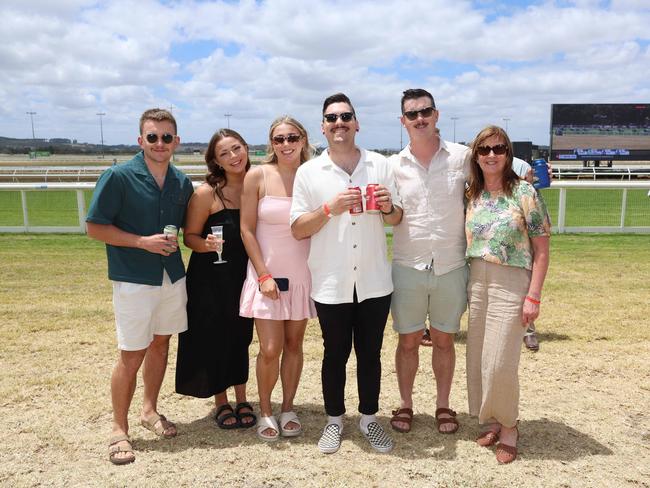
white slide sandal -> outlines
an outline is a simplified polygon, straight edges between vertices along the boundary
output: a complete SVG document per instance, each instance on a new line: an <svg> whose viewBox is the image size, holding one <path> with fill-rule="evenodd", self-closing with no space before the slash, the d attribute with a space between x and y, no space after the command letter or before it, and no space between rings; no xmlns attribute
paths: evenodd
<svg viewBox="0 0 650 488"><path fill-rule="evenodd" d="M292 437L300 435L302 431L302 426L299 420L297 414L293 411L288 412L282 412L279 418L280 420L280 427L282 436L287 437ZM299 426L294 429L287 429L286 427L291 421Z"/></svg>
<svg viewBox="0 0 650 488"><path fill-rule="evenodd" d="M277 441L280 435L280 429L278 425L277 420L272 416L260 416L257 427L257 434L259 438L263 440L268 442ZM273 434L265 433L268 429L272 429L274 432Z"/></svg>

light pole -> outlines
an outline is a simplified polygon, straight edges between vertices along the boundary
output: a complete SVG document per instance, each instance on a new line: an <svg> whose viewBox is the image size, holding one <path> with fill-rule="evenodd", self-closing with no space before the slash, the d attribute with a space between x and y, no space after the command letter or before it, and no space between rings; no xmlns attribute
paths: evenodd
<svg viewBox="0 0 650 488"><path fill-rule="evenodd" d="M95 114L99 116L100 126L101 147L101 158L104 159L104 149L103 128L103 122L102 117L107 114L103 112L102 112Z"/></svg>
<svg viewBox="0 0 650 488"><path fill-rule="evenodd" d="M510 118L504 118L502 119L505 123L505 132L508 133L508 120L509 122Z"/></svg>
<svg viewBox="0 0 650 488"><path fill-rule="evenodd" d="M28 111L25 113L29 115L31 120L32 137L35 141L35 137L34 124L33 116L37 114L36 112L32 111Z"/></svg>
<svg viewBox="0 0 650 488"><path fill-rule="evenodd" d="M453 141L455 144L456 140L456 121L460 118L458 117L451 117L451 119L453 122Z"/></svg>
<svg viewBox="0 0 650 488"><path fill-rule="evenodd" d="M227 113L223 116L226 117L227 121L227 128L230 129L230 117L232 117L232 115L231 113Z"/></svg>

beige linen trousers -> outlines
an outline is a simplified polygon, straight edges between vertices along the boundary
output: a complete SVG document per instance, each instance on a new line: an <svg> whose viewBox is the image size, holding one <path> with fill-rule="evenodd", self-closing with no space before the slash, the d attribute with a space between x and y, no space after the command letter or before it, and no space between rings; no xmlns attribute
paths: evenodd
<svg viewBox="0 0 650 488"><path fill-rule="evenodd" d="M468 398L470 415L478 416L480 424L493 423L497 422L506 427L515 427L518 417L519 391L518 371L523 337L527 329L522 323L522 307L530 282L531 272L523 268L497 264L474 258L470 262L470 275L468 285L469 314L466 359Z"/></svg>

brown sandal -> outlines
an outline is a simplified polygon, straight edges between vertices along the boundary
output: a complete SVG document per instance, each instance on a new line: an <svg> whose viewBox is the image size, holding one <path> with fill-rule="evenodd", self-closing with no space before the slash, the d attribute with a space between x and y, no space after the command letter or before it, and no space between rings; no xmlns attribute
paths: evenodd
<svg viewBox="0 0 650 488"><path fill-rule="evenodd" d="M413 410L410 408L400 408L392 411L392 417L390 421L391 427L396 431L402 433L406 433L410 432L411 428L411 424L413 420ZM409 427L401 427L395 424L398 422L405 423ZM405 414L405 416L401 415Z"/></svg>
<svg viewBox="0 0 650 488"><path fill-rule="evenodd" d="M126 435L116 435L118 436L111 437L109 441L109 460L112 464L117 465L123 465L131 463L135 461L135 457L130 440L130 438ZM117 445L117 444L125 440L128 444L128 448L121 447ZM122 457L117 457L119 453L130 453L130 456Z"/></svg>
<svg viewBox="0 0 650 488"><path fill-rule="evenodd" d="M455 417L457 416L456 412L448 408L441 408L436 409L435 414L436 421L437 427L439 432L443 434L452 434L456 432L459 428L459 424ZM445 424L453 424L456 426L454 428L448 431L441 430L441 426ZM451 416L449 417L440 417L441 414L446 414Z"/></svg>
<svg viewBox="0 0 650 488"><path fill-rule="evenodd" d="M421 343L420 341L421 346L428 347L432 347L432 342L429 329L425 328L423 335L421 338Z"/></svg>
<svg viewBox="0 0 650 488"><path fill-rule="evenodd" d="M517 457L518 450L516 446L512 446L504 444L500 442L496 445L496 458L499 464L507 464L513 462ZM516 426L517 442L519 438L519 432Z"/></svg>
<svg viewBox="0 0 650 488"><path fill-rule="evenodd" d="M481 433L478 437L476 441L479 446L484 447L488 447L494 445L499 439L499 433L491 430L486 431Z"/></svg>

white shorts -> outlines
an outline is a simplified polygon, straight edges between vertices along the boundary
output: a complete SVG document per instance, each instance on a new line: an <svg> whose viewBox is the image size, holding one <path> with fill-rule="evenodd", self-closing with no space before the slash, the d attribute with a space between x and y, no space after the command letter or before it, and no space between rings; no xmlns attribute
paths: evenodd
<svg viewBox="0 0 650 488"><path fill-rule="evenodd" d="M186 281L184 277L172 284L168 275L165 271L162 286L155 286L125 282L113 281L113 299L118 345L118 349L128 351L134 351L146 349L151 343L155 335L170 335L187 331L187 317L186 306L187 302Z"/></svg>

